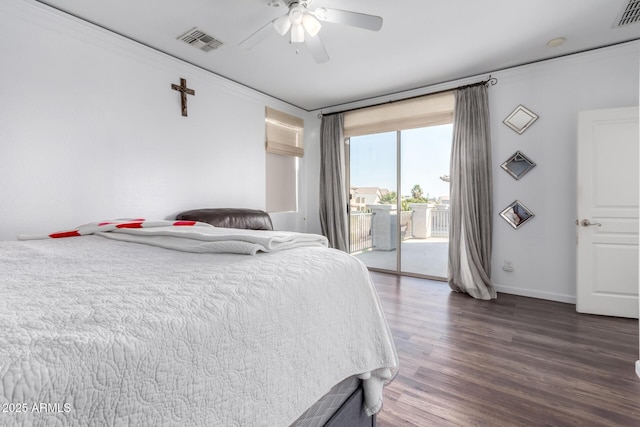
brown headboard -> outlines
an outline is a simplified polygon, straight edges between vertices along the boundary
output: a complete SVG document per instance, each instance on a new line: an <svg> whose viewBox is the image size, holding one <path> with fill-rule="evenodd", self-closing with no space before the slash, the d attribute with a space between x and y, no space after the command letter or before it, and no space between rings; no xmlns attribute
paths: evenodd
<svg viewBox="0 0 640 427"><path fill-rule="evenodd" d="M260 210L240 208L206 208L191 210L179 213L176 217L177 220L183 220L204 222L217 227L262 230L273 230L273 225L270 217L267 212Z"/></svg>

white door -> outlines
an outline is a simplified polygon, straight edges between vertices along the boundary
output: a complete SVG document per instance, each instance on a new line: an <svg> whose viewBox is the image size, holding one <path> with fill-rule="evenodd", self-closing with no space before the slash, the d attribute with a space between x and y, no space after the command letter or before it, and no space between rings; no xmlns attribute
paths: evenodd
<svg viewBox="0 0 640 427"><path fill-rule="evenodd" d="M638 107L585 111L579 114L578 139L577 238L577 312L624 317L638 318L639 311L638 302L638 216L639 194L639 132Z"/></svg>

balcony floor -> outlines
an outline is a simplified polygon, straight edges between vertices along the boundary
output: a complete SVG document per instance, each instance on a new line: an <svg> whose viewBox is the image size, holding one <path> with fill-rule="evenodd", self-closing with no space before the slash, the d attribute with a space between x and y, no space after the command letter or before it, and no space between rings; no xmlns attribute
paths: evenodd
<svg viewBox="0 0 640 427"><path fill-rule="evenodd" d="M401 242L401 266L402 272L422 275L437 278L447 279L448 261L448 238L429 238L425 239L408 239ZM369 250L365 252L353 254L358 258L368 267L372 268L392 271L396 272L397 254L396 250L385 251Z"/></svg>

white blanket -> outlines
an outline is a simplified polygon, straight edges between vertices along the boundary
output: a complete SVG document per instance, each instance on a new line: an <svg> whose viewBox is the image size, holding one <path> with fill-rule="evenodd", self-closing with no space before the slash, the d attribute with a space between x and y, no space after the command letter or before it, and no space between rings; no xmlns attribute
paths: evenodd
<svg viewBox="0 0 640 427"><path fill-rule="evenodd" d="M195 254L106 239L97 235L72 238L0 243L0 406L0 425L219 426L287 426L335 384L352 375L372 376L365 381L367 411L373 413L380 409L382 385L396 373L399 360L376 293L365 266L355 258L340 251L319 247L304 247L252 256L229 254Z"/></svg>
<svg viewBox="0 0 640 427"><path fill-rule="evenodd" d="M328 247L328 239L322 235L282 231L248 230L225 228L217 228L205 223L193 221L180 221L133 219L118 219L88 223L69 230L37 235L19 235L17 240L31 240L69 238L91 235L99 235L116 240L147 244L181 251L199 253L233 253L255 255L258 251L267 252L273 252L300 247L316 246Z"/></svg>
<svg viewBox="0 0 640 427"><path fill-rule="evenodd" d="M127 228L117 229L107 232L99 232L95 234L111 239L145 244L187 252L202 253L232 253L254 255L259 251L264 252L273 252L308 246L327 247L328 245L326 237L320 235L281 231L249 230L209 227L180 227L166 226L160 227L131 229Z"/></svg>

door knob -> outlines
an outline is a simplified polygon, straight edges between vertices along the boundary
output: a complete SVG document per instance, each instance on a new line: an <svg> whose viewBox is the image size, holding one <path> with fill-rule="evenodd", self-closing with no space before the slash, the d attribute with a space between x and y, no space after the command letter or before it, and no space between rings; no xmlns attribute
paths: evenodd
<svg viewBox="0 0 640 427"><path fill-rule="evenodd" d="M594 226L602 226L602 224L600 223L592 223L587 219L583 219L580 223L583 227Z"/></svg>

